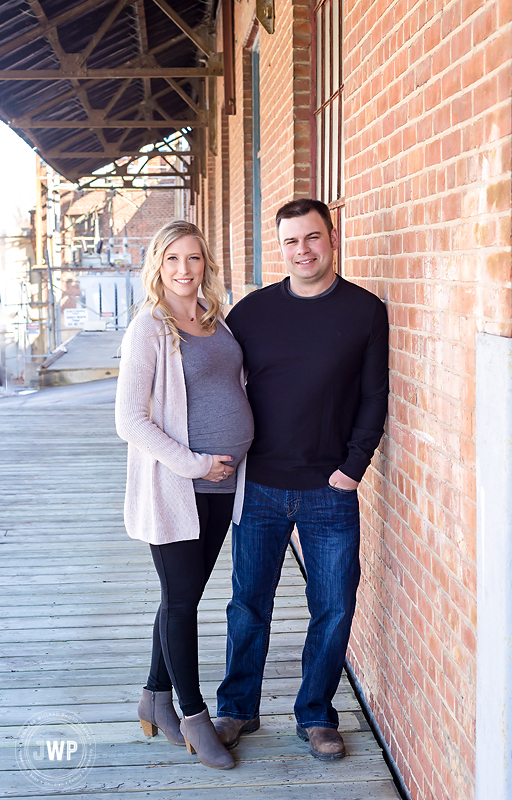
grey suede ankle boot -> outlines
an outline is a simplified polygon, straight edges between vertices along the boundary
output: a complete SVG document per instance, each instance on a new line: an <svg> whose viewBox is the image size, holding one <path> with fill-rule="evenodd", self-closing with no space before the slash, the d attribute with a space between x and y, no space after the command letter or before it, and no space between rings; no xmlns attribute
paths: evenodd
<svg viewBox="0 0 512 800"><path fill-rule="evenodd" d="M172 691L162 692L153 692L144 688L137 710L143 731L146 736L156 736L159 728L163 732L170 743L178 745L184 745L185 741L180 731L180 721L175 711L172 700Z"/></svg>
<svg viewBox="0 0 512 800"><path fill-rule="evenodd" d="M196 753L200 762L206 766L218 769L232 769L235 765L234 759L221 742L210 719L209 713L207 709L198 714L188 718L182 717L180 729L184 737L187 750L192 754Z"/></svg>

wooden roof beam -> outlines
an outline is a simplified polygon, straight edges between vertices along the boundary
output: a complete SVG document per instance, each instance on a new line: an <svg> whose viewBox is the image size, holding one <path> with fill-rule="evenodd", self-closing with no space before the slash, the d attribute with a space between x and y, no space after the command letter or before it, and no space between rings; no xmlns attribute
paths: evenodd
<svg viewBox="0 0 512 800"><path fill-rule="evenodd" d="M70 177L75 180L72 181L79 184L79 188L89 188L92 183L103 180L107 186L99 187L90 187L93 188L116 189L126 189L135 188L140 190L141 188L160 189L186 189L190 188L190 182L185 179L193 177L186 173L180 173L180 177L183 178L183 184L178 186L174 185L166 185L158 184L144 187L132 186L133 180L142 178L158 180L167 176L165 175L147 175L143 176L135 175L131 176L99 175L88 173L84 175L71 173ZM113 186L111 182L116 180L121 181L123 185ZM168 177L176 178L176 176L167 173ZM87 179L84 183L80 183L83 178Z"/></svg>
<svg viewBox="0 0 512 800"><path fill-rule="evenodd" d="M80 96L80 93L84 92L89 88L91 88L100 82L96 80L94 81L89 81L85 84L79 84L80 88L67 91L56 97L44 103L32 110L31 116L35 116L56 106L57 106L76 95ZM130 81L128 80L124 83L128 84Z"/></svg>
<svg viewBox="0 0 512 800"><path fill-rule="evenodd" d="M45 151L45 156L57 160L61 159L65 160L80 159L105 158L109 158L114 161L126 157L138 157L149 156L149 160L159 156L176 156L180 158L184 155L188 155L192 156L196 155L196 151L173 151L169 152L154 150L147 153L142 153L138 150L120 152L117 147L109 144L105 149L97 151L64 151L57 149Z"/></svg>
<svg viewBox="0 0 512 800"><path fill-rule="evenodd" d="M166 80L169 85L189 106L194 112L194 113L199 114L201 110L199 106L194 102L180 85L180 84L175 81L171 78L167 78Z"/></svg>
<svg viewBox="0 0 512 800"><path fill-rule="evenodd" d="M136 18L136 25L141 55L145 60L148 55L148 46L147 27L144 0L135 0L134 7ZM149 101L151 97L151 78L143 78L143 84L145 101L144 116L147 120L153 118L152 110L150 110Z"/></svg>
<svg viewBox="0 0 512 800"><path fill-rule="evenodd" d="M119 119L115 120L108 119L94 120L72 120L32 121L30 129L90 129L105 128L124 129L128 131L131 129L163 129L171 127L175 128L179 128L188 126L193 127L204 127L208 124L205 119L169 119L163 120L123 120ZM9 121L9 125L14 128L27 128L28 126L19 123L17 119L11 118Z"/></svg>
<svg viewBox="0 0 512 800"><path fill-rule="evenodd" d="M0 47L0 57L17 49L27 43L43 36L51 30L56 30L57 26L76 18L104 4L107 0L87 0L87 1L53 18L42 24L39 21L39 25L19 36Z"/></svg>
<svg viewBox="0 0 512 800"><path fill-rule="evenodd" d="M164 0L152 0L174 23L179 29L183 31L194 44L209 58L215 55L214 51L209 45L207 41L184 21L182 17Z"/></svg>
<svg viewBox="0 0 512 800"><path fill-rule="evenodd" d="M88 58L120 13L130 0L118 0L118 2L96 32L88 44L79 56L79 65L84 66Z"/></svg>
<svg viewBox="0 0 512 800"><path fill-rule="evenodd" d="M139 67L113 66L107 69L90 69L82 67L48 70L0 70L0 81L57 81L77 79L82 80L108 80L119 79L164 78L216 77L222 75L222 67L221 54L215 54L221 58L210 59L208 67Z"/></svg>

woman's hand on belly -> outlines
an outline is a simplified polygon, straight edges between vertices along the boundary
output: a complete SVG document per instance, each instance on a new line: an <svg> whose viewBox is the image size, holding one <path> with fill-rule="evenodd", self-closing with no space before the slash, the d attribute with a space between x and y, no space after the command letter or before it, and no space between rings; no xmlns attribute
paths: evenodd
<svg viewBox="0 0 512 800"><path fill-rule="evenodd" d="M204 479L212 482L220 482L226 479L233 473L234 468L223 462L231 461L232 457L228 455L212 455L213 461L210 471L204 477Z"/></svg>

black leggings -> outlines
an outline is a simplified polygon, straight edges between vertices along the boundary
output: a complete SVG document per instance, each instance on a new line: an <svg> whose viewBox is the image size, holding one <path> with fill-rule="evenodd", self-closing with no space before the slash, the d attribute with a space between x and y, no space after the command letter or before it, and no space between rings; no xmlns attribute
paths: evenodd
<svg viewBox="0 0 512 800"><path fill-rule="evenodd" d="M149 545L161 585L161 603L157 612L153 632L153 645L151 666L146 688L151 691L169 691L174 685L183 714L189 716L199 713L206 708L199 687L198 660L197 607L216 561L230 524L234 499L234 494L195 494L200 524L200 538L161 545Z"/></svg>

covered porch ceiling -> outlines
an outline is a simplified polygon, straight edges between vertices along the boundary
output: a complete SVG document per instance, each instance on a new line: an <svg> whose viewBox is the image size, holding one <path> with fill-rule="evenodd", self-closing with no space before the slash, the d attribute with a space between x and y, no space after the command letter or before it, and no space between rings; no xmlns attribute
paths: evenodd
<svg viewBox="0 0 512 800"><path fill-rule="evenodd" d="M213 30L217 0L149 0L5 0L0 5L0 117L64 178L85 187L99 177L95 172L112 164L105 174L122 178L128 186L134 175L129 163L144 161L137 174L155 176L157 169L149 166L156 155L167 161L166 175L176 173L192 189L194 177L205 170L206 126L214 127L214 114L207 111L215 107L216 78L224 73L224 54L215 52ZM180 131L191 149L170 160ZM215 148L215 130L210 130L210 147ZM181 158L181 165L176 169L176 160Z"/></svg>

